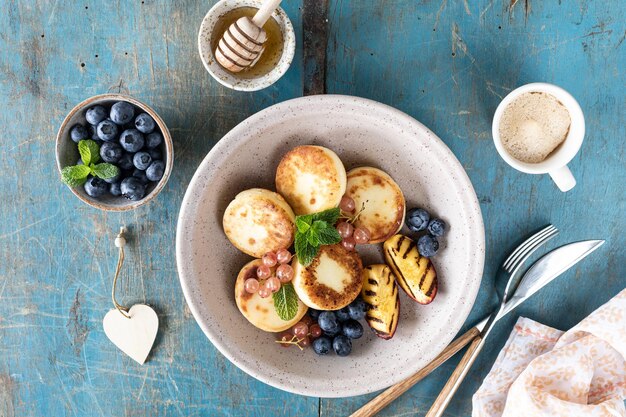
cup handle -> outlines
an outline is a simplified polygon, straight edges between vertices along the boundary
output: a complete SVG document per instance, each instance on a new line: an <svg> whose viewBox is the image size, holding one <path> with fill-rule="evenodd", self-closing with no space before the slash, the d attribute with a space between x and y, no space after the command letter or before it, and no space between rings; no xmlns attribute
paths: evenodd
<svg viewBox="0 0 626 417"><path fill-rule="evenodd" d="M564 166L560 168L553 171L549 172L549 174L560 190L564 192L571 190L576 184L576 180L567 166Z"/></svg>

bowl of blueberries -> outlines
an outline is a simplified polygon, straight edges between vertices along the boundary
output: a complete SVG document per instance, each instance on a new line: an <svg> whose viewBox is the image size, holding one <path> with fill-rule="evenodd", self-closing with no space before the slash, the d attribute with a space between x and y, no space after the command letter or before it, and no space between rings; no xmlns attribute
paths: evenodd
<svg viewBox="0 0 626 417"><path fill-rule="evenodd" d="M122 211L134 209L152 200L162 189L168 180L173 164L173 146L171 136L165 124L155 111L147 105L129 96L118 94L102 94L87 99L73 108L62 123L56 138L56 157L61 179L80 200L96 208L109 211Z"/></svg>

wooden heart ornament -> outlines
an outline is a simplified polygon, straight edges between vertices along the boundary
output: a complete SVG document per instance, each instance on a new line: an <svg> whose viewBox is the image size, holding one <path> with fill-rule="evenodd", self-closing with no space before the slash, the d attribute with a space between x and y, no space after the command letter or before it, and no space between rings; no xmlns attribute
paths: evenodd
<svg viewBox="0 0 626 417"><path fill-rule="evenodd" d="M142 304L138 304L131 307L127 313L130 318L124 316L121 312L116 309L110 310L105 316L103 320L103 325L105 333L110 340L122 351L140 364L144 363L154 343L158 329L158 317L155 311L151 307Z"/></svg>

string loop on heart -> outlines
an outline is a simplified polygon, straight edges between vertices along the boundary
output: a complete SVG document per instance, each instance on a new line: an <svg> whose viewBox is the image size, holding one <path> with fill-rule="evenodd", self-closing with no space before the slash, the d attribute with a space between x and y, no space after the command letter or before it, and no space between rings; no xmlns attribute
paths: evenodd
<svg viewBox="0 0 626 417"><path fill-rule="evenodd" d="M124 258L124 247L126 243L124 236L125 227L121 227L119 232L115 239L115 246L119 248L118 261L116 268L115 274L112 287L112 300L115 307L123 316L129 319L131 318L128 313L129 309L119 304L116 300L115 295L117 280L123 264Z"/></svg>
<svg viewBox="0 0 626 417"><path fill-rule="evenodd" d="M111 298L115 308L108 310L103 320L103 328L106 335L119 349L140 364L144 364L148 357L153 345L158 331L159 323L158 315L150 306L143 304L136 304L129 307L124 306L116 301L116 286L124 262L126 241L125 236L125 227L121 227L114 241L115 245L118 249L118 260L112 285Z"/></svg>

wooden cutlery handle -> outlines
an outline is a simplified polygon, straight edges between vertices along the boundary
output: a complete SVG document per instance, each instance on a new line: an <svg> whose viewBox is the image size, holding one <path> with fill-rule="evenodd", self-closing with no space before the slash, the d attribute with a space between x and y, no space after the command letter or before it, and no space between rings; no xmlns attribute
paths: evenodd
<svg viewBox="0 0 626 417"><path fill-rule="evenodd" d="M474 338L464 355L433 404L425 417L440 417L443 413L464 377L466 376L467 372L473 363L483 345L482 342L482 338L479 336Z"/></svg>
<svg viewBox="0 0 626 417"><path fill-rule="evenodd" d="M480 332L475 326L447 346L439 355L423 368L413 375L387 389L361 408L349 417L370 417L376 414L418 382L428 375L478 336Z"/></svg>

